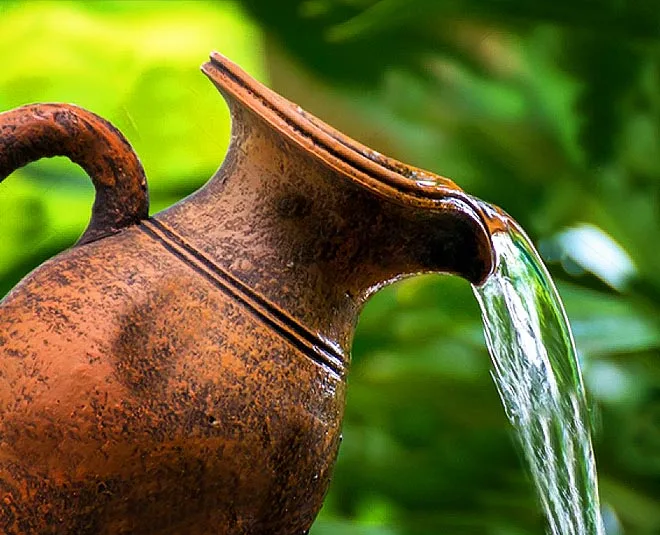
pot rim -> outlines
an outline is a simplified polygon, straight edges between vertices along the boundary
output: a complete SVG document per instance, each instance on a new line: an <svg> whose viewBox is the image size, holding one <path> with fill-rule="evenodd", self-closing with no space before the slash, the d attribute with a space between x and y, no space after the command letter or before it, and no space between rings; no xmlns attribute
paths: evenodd
<svg viewBox="0 0 660 535"><path fill-rule="evenodd" d="M333 168L369 189L375 190L383 196L409 202L418 206L425 205L429 208L448 197L457 197L466 202L467 194L450 179L387 157L376 151L343 134L294 103L286 99L253 78L229 59L217 52L212 52L209 61L202 66L202 70L225 96L233 97L264 119L278 131ZM482 212L475 206L471 206L478 212Z"/></svg>

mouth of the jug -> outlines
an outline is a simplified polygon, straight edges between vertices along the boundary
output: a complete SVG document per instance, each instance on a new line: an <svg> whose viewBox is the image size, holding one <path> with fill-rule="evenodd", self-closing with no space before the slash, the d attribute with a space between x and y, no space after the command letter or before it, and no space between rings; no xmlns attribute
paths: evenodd
<svg viewBox="0 0 660 535"><path fill-rule="evenodd" d="M485 270L478 278L485 279L494 269L491 234L493 218L483 209L488 205L468 195L450 179L403 163L382 154L341 133L329 125L278 94L256 80L220 53L213 51L209 61L202 66L203 71L230 103L237 101L267 122L276 130L333 169L381 197L393 202L420 209L435 211L450 211L461 214L470 219L483 231L485 241L483 255L490 257Z"/></svg>
<svg viewBox="0 0 660 535"><path fill-rule="evenodd" d="M350 138L252 78L239 67L220 53L215 52L210 55L210 61L201 66L203 71L224 94L228 93L267 120L286 135L288 130L294 130L293 135L288 135L298 142L306 140L314 144L314 153L325 159L335 158L347 166L339 171L351 170L363 173L366 176L359 176L354 172L350 174L368 187L392 188L401 194L428 201L465 194L452 180L403 163L383 155ZM338 164L330 160L331 164Z"/></svg>

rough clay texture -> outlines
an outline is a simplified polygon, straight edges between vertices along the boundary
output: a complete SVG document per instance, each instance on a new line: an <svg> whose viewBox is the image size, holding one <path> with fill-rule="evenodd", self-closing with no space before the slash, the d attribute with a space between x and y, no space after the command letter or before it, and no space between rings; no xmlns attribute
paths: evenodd
<svg viewBox="0 0 660 535"><path fill-rule="evenodd" d="M367 297L385 283L422 271L452 271L478 282L493 268L484 216L469 198L447 183L429 197L400 171L407 167L377 155L364 162L364 148L301 113L292 119L295 108L249 78L219 55L204 70L229 100L234 121L232 145L222 169L199 193L151 219L146 219L146 191L137 159L123 142L97 166L94 150L87 145L78 160L100 184L110 184L94 211L91 239L51 260L23 280L0 304L0 532L8 534L252 534L301 535L307 532L323 502L339 444L349 349L358 313ZM25 109L0 118L0 175L41 156L72 153L58 137L79 136L69 127L42 142ZM17 117L28 125L19 138L13 137ZM108 182L99 167L110 170L115 182ZM15 146L23 147L20 158L10 155Z"/></svg>

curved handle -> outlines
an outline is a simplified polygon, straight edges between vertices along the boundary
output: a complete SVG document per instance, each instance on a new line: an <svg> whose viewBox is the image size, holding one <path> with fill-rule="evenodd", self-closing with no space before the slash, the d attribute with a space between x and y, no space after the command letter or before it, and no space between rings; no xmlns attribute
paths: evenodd
<svg viewBox="0 0 660 535"><path fill-rule="evenodd" d="M69 104L37 104L25 106L0 114L0 182L15 170L29 163L45 157L65 156L85 170L94 184L96 192L90 223L77 244L84 244L114 233L147 217L149 204L146 179L142 165L126 138L106 120L84 109Z"/></svg>

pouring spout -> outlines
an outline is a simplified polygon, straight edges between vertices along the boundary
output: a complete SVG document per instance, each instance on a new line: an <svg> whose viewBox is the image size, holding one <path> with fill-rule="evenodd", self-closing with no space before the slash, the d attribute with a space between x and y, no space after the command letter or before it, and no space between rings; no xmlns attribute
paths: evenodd
<svg viewBox="0 0 660 535"><path fill-rule="evenodd" d="M436 209L420 208L416 229L409 230L414 235L416 243L408 244L402 254L409 255L408 261L413 265L417 264L418 272L431 272L450 273L461 277L476 285L481 284L494 270L496 261L491 236L497 229L492 223L487 204L458 190L450 196L444 197Z"/></svg>
<svg viewBox="0 0 660 535"><path fill-rule="evenodd" d="M232 111L235 144L249 145L249 141L237 139L251 130L246 125L255 123L255 128L275 135L278 149L290 144L302 153L294 160L305 160L304 169L296 169L300 195L307 189L302 176L313 177L314 189L323 193L310 192L310 196L326 199L326 209L315 202L315 217L337 219L337 214L349 222L348 242L355 242L354 234L367 222L362 249L374 249L380 256L384 269L359 290L366 295L385 283L405 275L423 272L449 272L457 274L474 283L482 282L493 269L494 260L490 235L490 216L483 203L466 194L452 180L391 159L348 137L250 77L236 65L218 52L201 68L225 97ZM351 187L350 199L341 206L332 207L332 200L347 186ZM291 157L280 164L280 170L291 171ZM323 236L317 236L316 248L322 246ZM327 184L318 176L333 175ZM356 280L362 278L356 273L350 273Z"/></svg>
<svg viewBox="0 0 660 535"><path fill-rule="evenodd" d="M254 80L226 58L217 53L201 68L228 101L232 119L231 144L223 165L203 189L155 218L178 235L181 241L198 251L241 286L249 287L268 308L287 311L293 321L323 339L332 340L348 354L358 314L368 297L383 286L414 274L435 272L454 273L478 285L493 271L494 258L488 217L481 203L465 193L449 179L395 161L351 139Z"/></svg>

